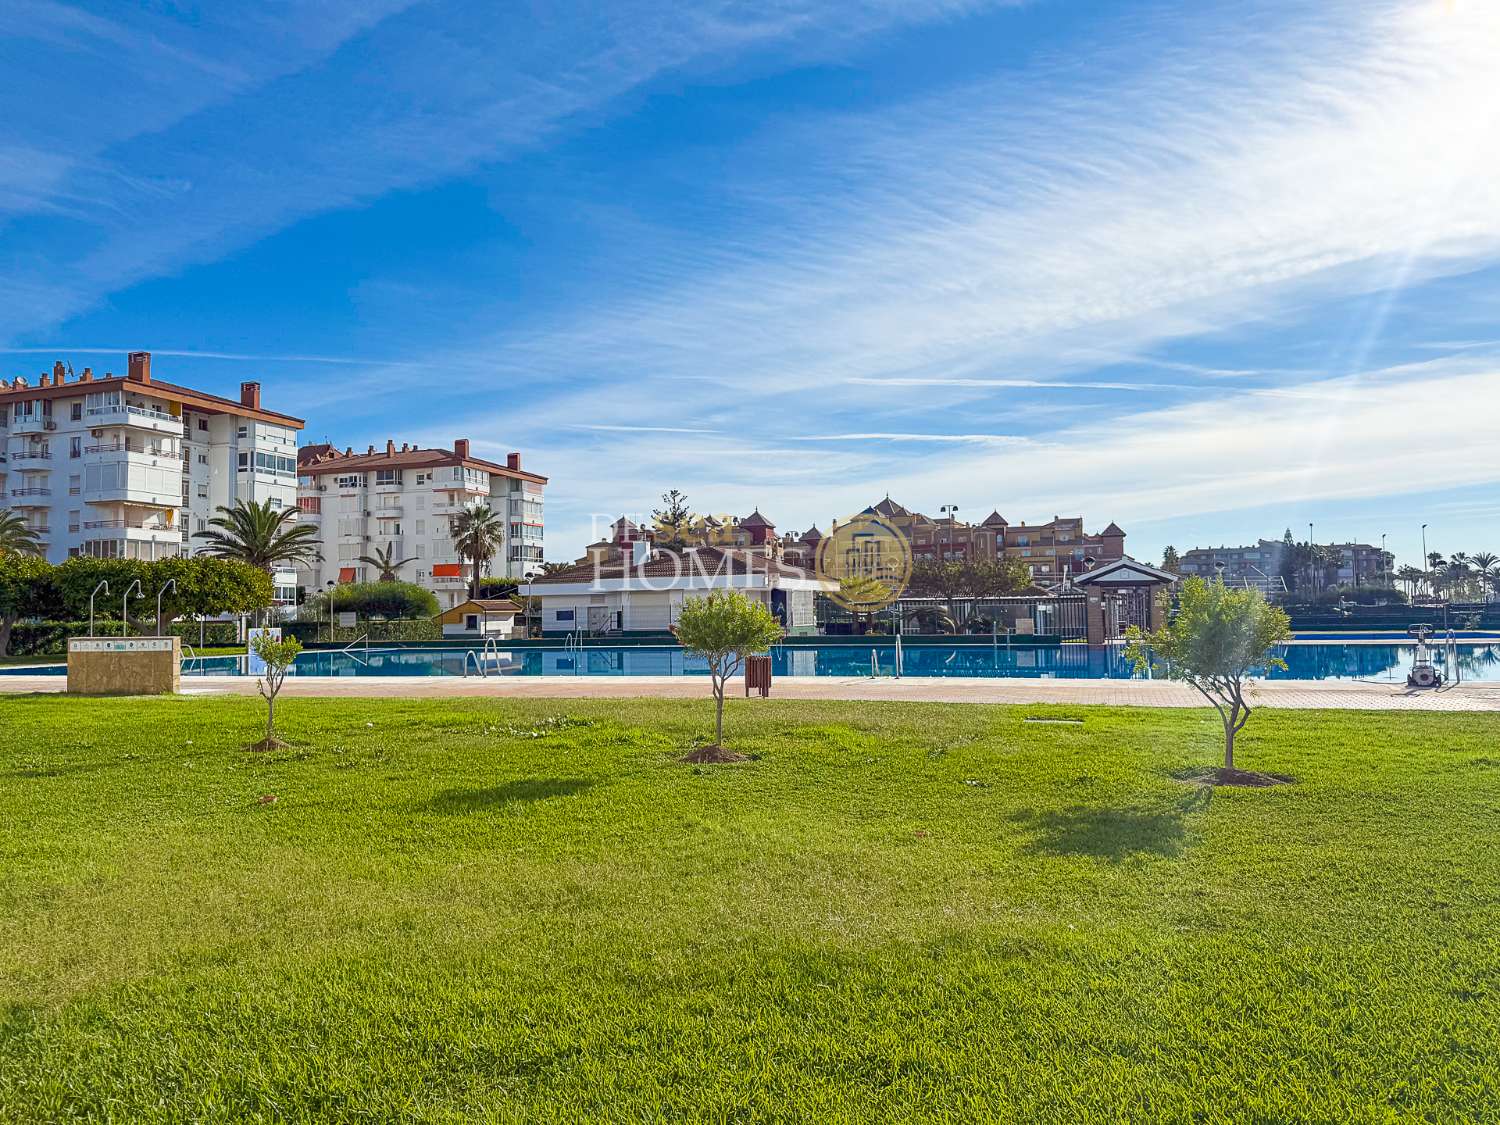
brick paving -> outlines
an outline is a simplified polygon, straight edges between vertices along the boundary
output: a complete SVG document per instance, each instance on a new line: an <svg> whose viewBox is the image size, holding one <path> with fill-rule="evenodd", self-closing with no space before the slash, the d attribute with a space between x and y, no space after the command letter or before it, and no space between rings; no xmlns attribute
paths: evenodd
<svg viewBox="0 0 1500 1125"><path fill-rule="evenodd" d="M998 679L783 677L773 683L773 698L834 700L1028 704L1043 703L1170 707L1206 707L1196 691L1182 684L1165 681L1062 679L1052 680ZM584 698L658 697L663 698L702 698L709 692L706 677L296 677L287 679L283 694L302 697L437 698L454 697ZM1352 681L1271 681L1259 685L1252 704L1280 708L1343 708L1377 710L1500 711L1500 683L1478 682L1418 693L1402 685ZM255 694L255 680L242 677L185 677L183 695ZM0 675L0 693L59 692L65 688L64 677Z"/></svg>

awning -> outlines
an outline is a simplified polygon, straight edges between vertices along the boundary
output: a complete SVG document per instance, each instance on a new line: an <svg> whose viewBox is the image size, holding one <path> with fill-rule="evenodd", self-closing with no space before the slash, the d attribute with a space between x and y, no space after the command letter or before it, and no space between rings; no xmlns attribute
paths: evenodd
<svg viewBox="0 0 1500 1125"><path fill-rule="evenodd" d="M340 568L338 580L339 584L346 584L355 582L357 573L357 568L351 567Z"/></svg>
<svg viewBox="0 0 1500 1125"><path fill-rule="evenodd" d="M462 577L461 564L445 564L441 563L433 565L432 572L432 577Z"/></svg>

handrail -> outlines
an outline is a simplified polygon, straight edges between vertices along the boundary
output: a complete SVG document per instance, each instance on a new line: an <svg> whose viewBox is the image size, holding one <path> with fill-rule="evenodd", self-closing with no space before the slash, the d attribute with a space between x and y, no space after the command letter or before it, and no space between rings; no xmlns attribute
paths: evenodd
<svg viewBox="0 0 1500 1125"><path fill-rule="evenodd" d="M184 673L188 672L190 663L198 663L200 673L202 670L201 658L191 644L183 639L180 646L189 654L189 659L184 661L181 669Z"/></svg>
<svg viewBox="0 0 1500 1125"><path fill-rule="evenodd" d="M365 633L350 642L339 652L349 656L363 665L368 666L369 648L369 634ZM352 650L363 642L364 654L363 659Z"/></svg>
<svg viewBox="0 0 1500 1125"><path fill-rule="evenodd" d="M472 648L465 651L465 657L463 671L464 678L468 678L469 673L468 670L470 659L472 659L481 678L487 678L487 672L483 664L476 653Z"/></svg>

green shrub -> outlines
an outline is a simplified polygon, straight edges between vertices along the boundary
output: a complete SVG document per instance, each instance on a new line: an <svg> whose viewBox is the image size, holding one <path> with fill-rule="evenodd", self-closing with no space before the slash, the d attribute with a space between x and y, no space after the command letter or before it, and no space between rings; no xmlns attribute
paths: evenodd
<svg viewBox="0 0 1500 1125"><path fill-rule="evenodd" d="M354 612L361 618L384 618L390 620L402 620L435 617L439 612L438 601L433 593L415 584L398 582L354 583L335 587L331 592L334 612ZM306 599L301 611L302 620L326 621L329 615L329 592Z"/></svg>

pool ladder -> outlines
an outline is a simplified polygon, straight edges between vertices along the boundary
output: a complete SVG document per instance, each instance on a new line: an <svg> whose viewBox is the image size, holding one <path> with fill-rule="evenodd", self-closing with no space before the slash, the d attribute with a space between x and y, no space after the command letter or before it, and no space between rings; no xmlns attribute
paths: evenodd
<svg viewBox="0 0 1500 1125"><path fill-rule="evenodd" d="M489 637L485 641L481 654L472 649L466 650L463 675L466 679L469 674L469 665L471 658L481 678L488 678L488 665L492 658L497 665L501 658L501 649L497 638Z"/></svg>

